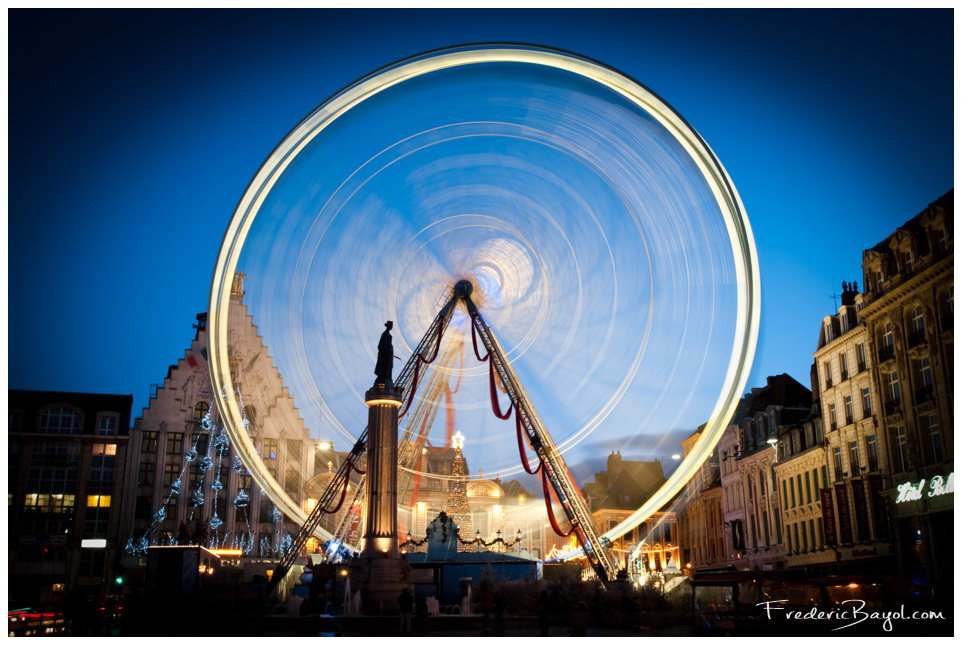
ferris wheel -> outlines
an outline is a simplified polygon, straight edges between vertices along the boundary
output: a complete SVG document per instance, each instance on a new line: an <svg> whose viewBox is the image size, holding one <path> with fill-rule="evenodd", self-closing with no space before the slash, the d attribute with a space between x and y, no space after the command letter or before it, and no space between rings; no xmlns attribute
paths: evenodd
<svg viewBox="0 0 962 645"><path fill-rule="evenodd" d="M244 465L284 514L315 531L310 518L261 459L246 405L263 394L244 370L246 356L236 326L250 323L230 313L237 272L244 272L244 302L313 439L331 439L350 452L343 469L357 468L365 425L364 392L372 381L376 341L385 320L394 320L395 350L406 359L397 382L405 389L400 473L414 479L440 477L418 464L423 445L443 443L439 409L458 408L459 430L473 439L473 458L490 473L542 473L546 502L553 496L568 518L553 528L574 531L599 573L611 572L605 542L638 525L672 498L714 448L745 387L758 332L759 280L753 237L738 194L719 160L693 128L659 96L618 71L571 53L531 46L483 45L434 51L392 64L342 89L306 117L271 153L239 202L221 247L212 283L208 332L211 373L221 418ZM644 451L673 429L706 425L689 456L658 491L622 523L603 534L593 525L566 464L614 446ZM343 502L346 486L332 484L317 507Z"/></svg>

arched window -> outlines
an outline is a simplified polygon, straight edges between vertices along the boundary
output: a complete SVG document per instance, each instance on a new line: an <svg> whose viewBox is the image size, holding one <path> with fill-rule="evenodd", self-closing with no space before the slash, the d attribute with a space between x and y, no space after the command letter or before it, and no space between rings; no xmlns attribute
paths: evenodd
<svg viewBox="0 0 962 645"><path fill-rule="evenodd" d="M194 406L193 419L195 422L199 422L208 414L209 410L209 404L205 402L199 402Z"/></svg>
<svg viewBox="0 0 962 645"><path fill-rule="evenodd" d="M57 434L80 434L80 415L73 410L62 407L51 408L42 413L38 430L40 433Z"/></svg>
<svg viewBox="0 0 962 645"><path fill-rule="evenodd" d="M882 341L883 347L891 351L894 350L894 329L892 323L886 323L883 328L883 332Z"/></svg>
<svg viewBox="0 0 962 645"><path fill-rule="evenodd" d="M924 331L924 321L922 307L920 306L916 306L913 312L912 325L913 331L918 332Z"/></svg>

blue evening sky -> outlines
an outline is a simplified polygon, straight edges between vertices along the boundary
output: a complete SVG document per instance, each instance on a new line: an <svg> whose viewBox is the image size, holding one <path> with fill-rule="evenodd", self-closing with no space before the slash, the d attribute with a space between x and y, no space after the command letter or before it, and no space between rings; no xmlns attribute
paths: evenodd
<svg viewBox="0 0 962 645"><path fill-rule="evenodd" d="M339 89L379 67L430 49L476 42L519 42L568 50L608 64L646 85L674 107L706 140L736 183L756 237L762 281L761 335L749 386L763 385L766 376L786 372L807 387L820 319L835 310L831 296L843 281L862 280L860 254L953 187L953 12L949 10L512 10L367 10L297 11L27 11L9 10L8 291L9 388L134 394L134 417L147 403L150 383L158 383L190 344L195 313L205 311L216 253L238 198L270 151L305 115ZM617 445L587 445L601 457Z"/></svg>

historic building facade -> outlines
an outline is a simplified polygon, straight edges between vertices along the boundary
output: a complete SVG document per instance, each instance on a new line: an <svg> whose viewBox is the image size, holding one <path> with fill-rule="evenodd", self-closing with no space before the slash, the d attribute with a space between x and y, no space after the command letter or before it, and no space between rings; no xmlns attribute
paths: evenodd
<svg viewBox="0 0 962 645"><path fill-rule="evenodd" d="M778 482L775 471L776 448L782 428L795 424L809 414L811 407L811 392L786 374L768 377L766 386L752 389L739 405L732 421L725 432L730 437L721 439L722 487L727 563L740 569L774 570L784 568L785 544Z"/></svg>
<svg viewBox="0 0 962 645"><path fill-rule="evenodd" d="M893 553L886 506L882 493L882 471L887 455L886 447L880 437L878 415L881 411L878 382L873 369L874 362L869 347L869 334L865 324L859 320L858 313L864 306L864 298L858 291L857 283L843 283L840 307L837 314L825 317L822 322L814 358L817 371L825 446L826 469L819 472L820 485L818 501L823 522L823 532L813 536L833 551L841 573L880 573L891 570ZM803 519L808 525L809 539L793 545L793 552L808 552L812 547L812 518ZM808 504L808 484L806 480L805 499Z"/></svg>
<svg viewBox="0 0 962 645"><path fill-rule="evenodd" d="M300 527L281 514L239 460L224 431L214 401L207 359L206 314L197 315L196 334L186 354L172 366L131 430L131 481L135 483L134 521L129 552L136 553L142 545L189 541L213 548L240 548L246 556L271 556L281 547L286 535L296 535ZM238 274L229 304L231 376L241 391L249 434L268 471L294 503L307 513L326 487L325 476L332 477L343 456L333 451L331 442L312 440L244 305L243 274ZM325 527L331 530L351 505L345 504L336 517L326 518ZM309 552L318 546L311 542Z"/></svg>
<svg viewBox="0 0 962 645"><path fill-rule="evenodd" d="M776 447L776 479L780 486L780 496L786 569L803 569L810 575L828 575L835 572L836 552L826 547L820 490L828 488L828 476L820 399L816 399L808 415L794 424L781 426ZM812 371L813 392L819 392L817 371L813 364Z"/></svg>
<svg viewBox="0 0 962 645"><path fill-rule="evenodd" d="M878 406L876 440L880 445L883 494L889 501L899 574L935 588L937 597L951 589L953 564L954 458L954 262L954 192L948 192L872 248L863 251L863 305L856 315L865 323L865 340L868 354L875 359L870 372L877 389L873 394Z"/></svg>
<svg viewBox="0 0 962 645"><path fill-rule="evenodd" d="M678 500L680 505L679 516L681 551L682 562L679 568L691 570L719 565L725 562L723 514L722 507L722 490L719 454L716 449L688 481ZM682 442L683 453L687 457L704 430L704 424Z"/></svg>
<svg viewBox="0 0 962 645"><path fill-rule="evenodd" d="M119 581L122 548L131 525L131 490L125 484L132 396L39 391L9 390L8 395L9 412L8 449L8 601L19 606L37 606L75 598L78 602L103 603L106 597L124 591Z"/></svg>
<svg viewBox="0 0 962 645"><path fill-rule="evenodd" d="M659 489L666 479L660 461L646 461L624 460L619 451L608 456L606 470L595 473L593 481L586 483L581 490L600 533L607 533L630 516ZM628 573L644 577L671 567L681 568L680 531L678 516L675 511L663 508L630 531L612 539L612 552L615 558Z"/></svg>

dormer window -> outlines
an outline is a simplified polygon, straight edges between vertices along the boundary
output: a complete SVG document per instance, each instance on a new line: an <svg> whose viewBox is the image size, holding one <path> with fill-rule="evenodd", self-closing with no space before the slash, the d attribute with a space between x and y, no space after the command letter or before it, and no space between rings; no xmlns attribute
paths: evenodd
<svg viewBox="0 0 962 645"><path fill-rule="evenodd" d="M908 276L912 275L913 271L913 260L911 251L907 250L902 253L903 267L904 272Z"/></svg>

